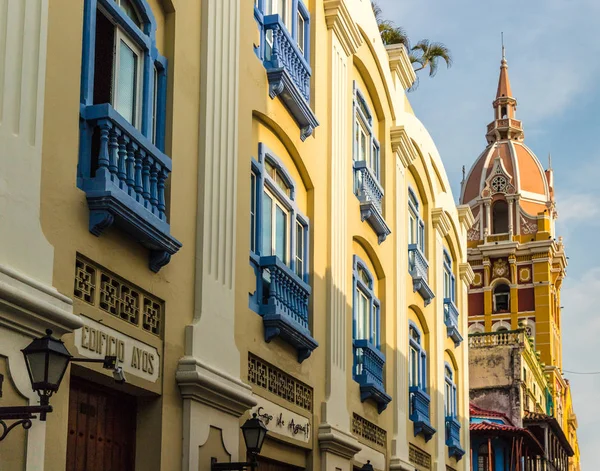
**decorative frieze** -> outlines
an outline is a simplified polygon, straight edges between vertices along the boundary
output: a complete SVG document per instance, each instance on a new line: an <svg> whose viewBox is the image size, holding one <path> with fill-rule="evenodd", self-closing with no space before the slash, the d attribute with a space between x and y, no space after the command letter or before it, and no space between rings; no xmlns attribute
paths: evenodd
<svg viewBox="0 0 600 471"><path fill-rule="evenodd" d="M431 469L431 455L409 442L409 461L415 465L421 468L429 470Z"/></svg>
<svg viewBox="0 0 600 471"><path fill-rule="evenodd" d="M387 442L387 432L383 429L355 413L353 413L352 424L352 434L369 442L380 448L385 449Z"/></svg>
<svg viewBox="0 0 600 471"><path fill-rule="evenodd" d="M285 400L306 410L312 412L313 408L313 389L309 386L294 378L285 372L250 353L248 355L248 381L253 384L262 388L280 397Z"/></svg>
<svg viewBox="0 0 600 471"><path fill-rule="evenodd" d="M79 255L76 259L74 286L74 296L79 299L99 309L155 335L160 336L163 322L164 310L164 302L87 259Z"/></svg>

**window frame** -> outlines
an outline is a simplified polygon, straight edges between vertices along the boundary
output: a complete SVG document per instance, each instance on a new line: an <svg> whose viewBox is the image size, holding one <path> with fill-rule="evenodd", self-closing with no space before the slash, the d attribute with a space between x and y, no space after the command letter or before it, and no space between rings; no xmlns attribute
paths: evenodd
<svg viewBox="0 0 600 471"><path fill-rule="evenodd" d="M353 255L353 303L352 307L353 313L353 340L366 340L380 351L381 348L381 304L375 293L375 278L364 261L357 255ZM358 298L361 294L366 299L368 310L368 320L369 326L367 334L367 338L358 338ZM359 275L359 269L369 277L369 282L365 282Z"/></svg>
<svg viewBox="0 0 600 471"><path fill-rule="evenodd" d="M444 395L445 417L448 419L456 418L458 415L457 386L454 380L455 372L454 368L447 362L445 362L444 371L445 386ZM449 392L450 396L447 396Z"/></svg>
<svg viewBox="0 0 600 471"><path fill-rule="evenodd" d="M141 128L142 114L142 102L141 97L144 84L142 75L144 66L144 58L143 49L125 33L122 29L115 25L114 34L113 69L113 85L111 88L111 106L138 130ZM135 91L132 122L123 116L118 109L119 91L118 81L120 77L121 49L121 41L132 51L136 58L135 85ZM154 100L151 101L152 107Z"/></svg>
<svg viewBox="0 0 600 471"><path fill-rule="evenodd" d="M427 394L427 353L423 344L424 342L424 338L421 330L416 323L409 319L409 376L408 380L409 388L414 387ZM416 364L413 365L413 359L411 349L416 353ZM417 384L414 384L413 378L415 375L415 366L416 368ZM413 338L412 332L415 332L417 339Z"/></svg>
<svg viewBox="0 0 600 471"><path fill-rule="evenodd" d="M452 258L449 252L444 248L443 255L443 269L444 283L443 281L444 289L444 298L450 300L454 305L456 301L456 287L455 278L454 274L452 270Z"/></svg>
<svg viewBox="0 0 600 471"><path fill-rule="evenodd" d="M296 198L296 184L278 156L263 143L259 143L258 152L258 160L252 158L251 163L251 204L250 211L251 219L250 250L251 258L272 255L263 253L262 248L263 214L262 204L265 191L272 195L275 202L288 211L286 245L287 261L281 261L304 282L308 284L309 276L310 254L310 220L298 208ZM297 246L298 226L302 226L304 238L302 252L303 268L299 271L297 265ZM278 175L285 183L289 189L289 195L285 192L277 181L267 170L267 163L274 168ZM254 214L254 227L252 227L252 214ZM254 239L251 235L254 230Z"/></svg>
<svg viewBox="0 0 600 471"><path fill-rule="evenodd" d="M510 312L511 308L511 299L510 284L502 282L495 285L492 291L493 309L493 313L505 313ZM498 303L497 298L500 296L506 296L506 305L507 305L506 309L498 309ZM501 286L508 286L508 291L500 293L495 292Z"/></svg>
<svg viewBox="0 0 600 471"><path fill-rule="evenodd" d="M409 245L414 244L416 245L418 250L425 256L425 223L420 214L420 203L415 191L409 186L408 191L409 222L408 228L409 232L408 237ZM410 222L411 215L414 221L414 229L411 225L411 220ZM413 228L415 232L413 238Z"/></svg>
<svg viewBox="0 0 600 471"><path fill-rule="evenodd" d="M353 162L365 161L375 180L381 185L381 154L379 142L375 136L373 122L373 115L369 107L365 96L359 87L356 80L353 83ZM358 138L359 130L365 135L365 156L360 156L360 143Z"/></svg>
<svg viewBox="0 0 600 471"><path fill-rule="evenodd" d="M166 95L168 60L158 53L156 41L156 21L147 0L130 0L141 22L139 28L121 7L117 0L84 0L83 34L80 99L80 104L82 108L99 104L94 102L95 59L96 53L96 20L98 14L104 15L114 27L114 49L121 44L116 40L117 36L125 38L141 50L139 69L139 122L137 126L132 124L144 136L151 140L160 151L164 152L164 143L166 116ZM80 161L80 178L87 178L91 176L92 166L90 162ZM117 68L116 58L112 60L112 79ZM157 104L153 104L155 89L158 95ZM114 108L115 101L112 92L110 105ZM156 124L153 123L153 113L156 113ZM154 67L157 72L157 79L154 78Z"/></svg>

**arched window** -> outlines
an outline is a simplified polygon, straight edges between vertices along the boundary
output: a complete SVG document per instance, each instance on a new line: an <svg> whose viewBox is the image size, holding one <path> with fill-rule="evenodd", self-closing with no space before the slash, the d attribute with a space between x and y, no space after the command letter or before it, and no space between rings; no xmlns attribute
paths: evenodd
<svg viewBox="0 0 600 471"><path fill-rule="evenodd" d="M414 191L410 187L408 192L409 200L409 225L408 229L409 229L408 239L409 247L413 246L417 249L424 255L425 251L424 245L425 241L425 226L424 222L420 216L419 209L419 201Z"/></svg>
<svg viewBox="0 0 600 471"><path fill-rule="evenodd" d="M354 326L353 331L355 340L367 340L376 348L380 349L380 303L375 294L374 287L374 278L364 261L355 255L353 260L354 268L353 273L354 295L353 307L354 319Z"/></svg>
<svg viewBox="0 0 600 471"><path fill-rule="evenodd" d="M427 392L427 373L426 369L427 365L427 355L423 345L421 332L415 324L410 321L409 328L409 386L412 388L416 388L424 392Z"/></svg>
<svg viewBox="0 0 600 471"><path fill-rule="evenodd" d="M510 309L510 288L507 284L503 283L497 285L494 289L493 299L493 303L494 313L508 312Z"/></svg>
<svg viewBox="0 0 600 471"><path fill-rule="evenodd" d="M501 234L508 233L508 206L506 202L502 200L500 200L493 204L493 223L492 230L494 234Z"/></svg>
<svg viewBox="0 0 600 471"><path fill-rule="evenodd" d="M445 397L444 395L445 413L446 419L453 418L457 416L457 390L456 385L454 381L454 372L451 366L447 362L445 365Z"/></svg>
<svg viewBox="0 0 600 471"><path fill-rule="evenodd" d="M453 303L455 302L455 278L452 272L452 260L449 253L445 249L443 255L444 263L443 261L444 275L444 299L449 301Z"/></svg>
<svg viewBox="0 0 600 471"><path fill-rule="evenodd" d="M368 169L378 183L380 180L380 147L374 133L372 112L369 108L365 97L358 87L356 82L354 82L354 135L353 150L354 162L362 162ZM360 189L360 173L357 173L357 189Z"/></svg>
<svg viewBox="0 0 600 471"><path fill-rule="evenodd" d="M493 464L494 456L493 449L490 447L489 442L481 445L478 449L478 456L477 471L493 471L494 467Z"/></svg>
<svg viewBox="0 0 600 471"><path fill-rule="evenodd" d="M129 123L147 137L160 149L164 150L164 131L166 96L166 59L157 53L156 40L156 23L151 10L145 0L85 0L83 51L81 89L81 104L87 106L108 104Z"/></svg>

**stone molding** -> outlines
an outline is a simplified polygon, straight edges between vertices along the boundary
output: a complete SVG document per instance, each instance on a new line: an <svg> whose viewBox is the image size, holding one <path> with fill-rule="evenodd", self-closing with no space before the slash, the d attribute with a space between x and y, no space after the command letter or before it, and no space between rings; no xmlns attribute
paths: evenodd
<svg viewBox="0 0 600 471"><path fill-rule="evenodd" d="M450 218L443 208L434 208L431 213L433 226L437 230L441 237L445 237L449 233L451 229L451 222Z"/></svg>
<svg viewBox="0 0 600 471"><path fill-rule="evenodd" d="M356 53L358 49L362 44L362 37L346 5L345 0L324 0L325 19L328 29L332 29L337 36L347 56L350 56Z"/></svg>
<svg viewBox="0 0 600 471"><path fill-rule="evenodd" d="M471 208L468 204L458 205L457 209L459 217L459 221L466 231L470 230L472 228L475 221Z"/></svg>
<svg viewBox="0 0 600 471"><path fill-rule="evenodd" d="M190 356L184 356L179 360L178 367L175 377L180 389L183 399L194 400L236 417L240 417L257 403L253 396L251 387L241 381L213 368Z"/></svg>
<svg viewBox="0 0 600 471"><path fill-rule="evenodd" d="M79 316L72 314L73 307L71 299L59 293L56 289L5 266L0 266L0 325L31 337L37 337L44 334L46 329L52 329L55 336L59 337L80 327L82 323Z"/></svg>
<svg viewBox="0 0 600 471"><path fill-rule="evenodd" d="M473 270L470 264L468 263L460 263L459 266L459 273L461 280L469 286L472 284L475 275Z"/></svg>
<svg viewBox="0 0 600 471"><path fill-rule="evenodd" d="M409 58L408 53L404 45L399 44L385 46L388 53L390 69L392 73L397 75L404 90L408 89L412 86L416 79L416 75Z"/></svg>
<svg viewBox="0 0 600 471"><path fill-rule="evenodd" d="M389 466L390 471L412 471L415 469L414 465L404 459L397 457L392 457L390 461L390 468Z"/></svg>
<svg viewBox="0 0 600 471"><path fill-rule="evenodd" d="M396 153L405 168L409 167L417 158L418 156L413 144L403 125L391 127L390 132L390 139L392 151Z"/></svg>
<svg viewBox="0 0 600 471"><path fill-rule="evenodd" d="M356 439L347 433L342 431L327 423L319 424L318 433L319 446L322 451L334 454L348 460L352 458L363 449Z"/></svg>

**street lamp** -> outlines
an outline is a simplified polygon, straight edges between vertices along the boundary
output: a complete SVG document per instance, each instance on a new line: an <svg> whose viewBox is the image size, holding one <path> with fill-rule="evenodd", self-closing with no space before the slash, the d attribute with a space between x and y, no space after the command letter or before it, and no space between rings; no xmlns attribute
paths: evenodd
<svg viewBox="0 0 600 471"><path fill-rule="evenodd" d="M52 331L48 329L44 337L34 339L27 347L22 350L33 390L40 396L40 406L22 406L0 407L0 442L4 439L12 429L21 424L25 430L31 428L32 424L31 420L36 418L33 414L40 414L40 420L45 421L47 412L52 412L52 408L49 404L49 399L58 389L70 362L82 362L103 363L103 368L116 370L116 356L107 356L103 359L73 358L61 340L52 337ZM9 427L4 420L16 420Z"/></svg>
<svg viewBox="0 0 600 471"><path fill-rule="evenodd" d="M259 417L254 412L252 418L248 419L241 427L242 432L249 457L249 461L245 462L218 463L216 458L211 458L211 471L240 471L250 467L251 471L255 469L257 465L257 456L260 452L268 430Z"/></svg>

